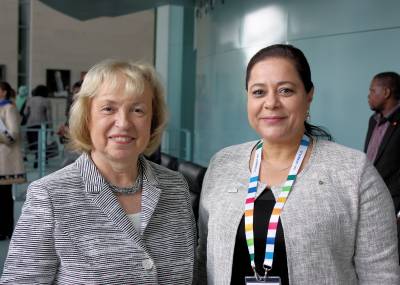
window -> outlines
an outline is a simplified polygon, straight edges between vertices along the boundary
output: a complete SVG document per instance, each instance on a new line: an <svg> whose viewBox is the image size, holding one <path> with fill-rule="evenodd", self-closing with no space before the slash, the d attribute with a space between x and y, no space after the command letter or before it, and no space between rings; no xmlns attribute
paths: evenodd
<svg viewBox="0 0 400 285"><path fill-rule="evenodd" d="M70 70L65 70L47 69L46 72L46 84L49 89L50 93L51 93L55 96L67 96L70 88Z"/></svg>

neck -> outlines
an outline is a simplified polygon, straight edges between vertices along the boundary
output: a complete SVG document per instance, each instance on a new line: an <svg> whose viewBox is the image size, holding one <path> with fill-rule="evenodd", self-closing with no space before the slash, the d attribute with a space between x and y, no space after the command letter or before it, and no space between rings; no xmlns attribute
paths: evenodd
<svg viewBox="0 0 400 285"><path fill-rule="evenodd" d="M388 101L385 107L381 112L381 115L385 117L399 104L399 101L391 100L389 101Z"/></svg>
<svg viewBox="0 0 400 285"><path fill-rule="evenodd" d="M282 163L291 163L293 160L298 150L302 136L285 143L273 143L263 139L263 161L270 163L278 163L278 165Z"/></svg>
<svg viewBox="0 0 400 285"><path fill-rule="evenodd" d="M138 170L137 166L138 162L138 158L134 161L129 161L129 163L119 162L107 160L106 162L105 158L100 158L95 155L90 155L93 161L100 172L107 181L113 185L124 188L132 186L135 182L138 174Z"/></svg>

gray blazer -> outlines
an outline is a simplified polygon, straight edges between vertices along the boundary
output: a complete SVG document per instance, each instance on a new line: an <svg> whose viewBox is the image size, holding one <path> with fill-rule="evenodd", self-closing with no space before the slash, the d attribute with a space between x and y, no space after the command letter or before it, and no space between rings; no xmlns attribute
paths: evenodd
<svg viewBox="0 0 400 285"><path fill-rule="evenodd" d="M400 285L400 272L398 260L395 217L390 195L384 183L374 168L367 160L364 153L330 142L324 141L315 141L309 161L298 177L281 215L287 254L289 280L291 285L328 284L371 284ZM200 204L198 253L199 259L199 284L230 284L234 248L237 229L244 211L244 203L247 192L248 180L250 176L249 165L250 154L256 142L251 142L223 149L213 157L204 180ZM279 193L279 188L273 187L275 198Z"/></svg>
<svg viewBox="0 0 400 285"><path fill-rule="evenodd" d="M137 232L104 179L87 154L83 154L76 162L50 175L32 183L28 189L27 198L13 236L0 284L191 284L193 276L195 245L196 240L194 219L192 213L187 185L180 174L140 158L144 173L142 200L142 216L141 235Z"/></svg>

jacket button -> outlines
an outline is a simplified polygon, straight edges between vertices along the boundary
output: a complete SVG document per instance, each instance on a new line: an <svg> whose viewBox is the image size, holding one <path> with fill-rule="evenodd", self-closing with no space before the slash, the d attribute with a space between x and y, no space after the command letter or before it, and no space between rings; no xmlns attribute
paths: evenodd
<svg viewBox="0 0 400 285"><path fill-rule="evenodd" d="M152 260L150 259L146 259L142 261L142 265L145 270L151 270L153 268L153 264L154 265Z"/></svg>

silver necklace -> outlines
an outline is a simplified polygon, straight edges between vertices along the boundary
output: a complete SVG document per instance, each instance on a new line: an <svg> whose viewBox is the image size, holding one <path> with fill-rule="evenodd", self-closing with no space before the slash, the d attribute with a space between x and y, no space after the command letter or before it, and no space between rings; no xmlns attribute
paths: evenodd
<svg viewBox="0 0 400 285"><path fill-rule="evenodd" d="M138 169L138 175L135 182L132 186L128 187L120 187L110 184L109 185L113 193L118 194L133 194L141 190L142 189L143 179L143 173L141 168L139 164Z"/></svg>

